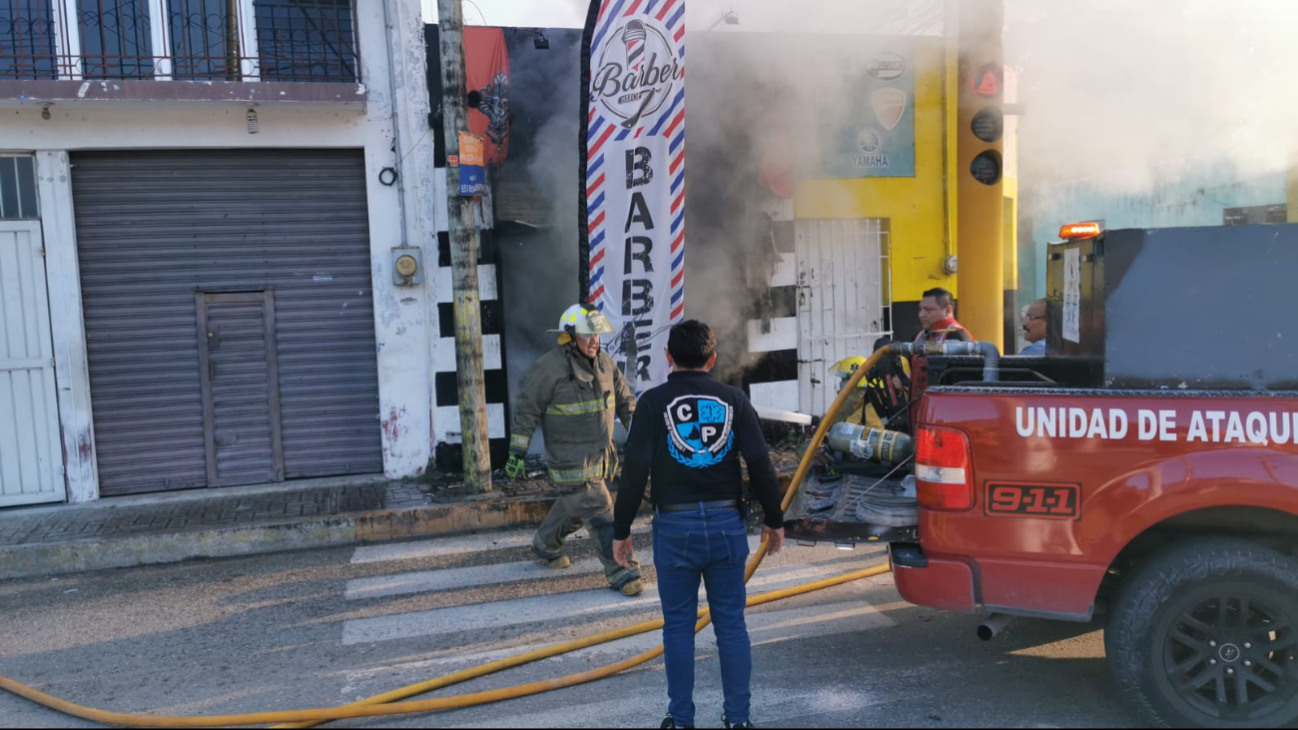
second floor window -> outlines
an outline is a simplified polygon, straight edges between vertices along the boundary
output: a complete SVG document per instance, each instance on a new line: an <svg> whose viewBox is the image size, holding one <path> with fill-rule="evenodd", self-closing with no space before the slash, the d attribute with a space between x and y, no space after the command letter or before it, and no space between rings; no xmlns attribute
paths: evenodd
<svg viewBox="0 0 1298 730"><path fill-rule="evenodd" d="M152 25L147 0L76 0L82 63L82 75L86 78L121 78L125 79L148 78L154 75L154 52L152 48Z"/></svg>
<svg viewBox="0 0 1298 730"><path fill-rule="evenodd" d="M359 82L355 0L0 0L0 79L133 79L311 81Z"/></svg>
<svg viewBox="0 0 1298 730"><path fill-rule="evenodd" d="M54 0L0 0L0 78L21 79L52 79L56 77L56 54L54 23Z"/></svg>
<svg viewBox="0 0 1298 730"><path fill-rule="evenodd" d="M339 79L359 80L355 21L350 0L255 0L257 41L260 52L262 79L282 81Z"/></svg>

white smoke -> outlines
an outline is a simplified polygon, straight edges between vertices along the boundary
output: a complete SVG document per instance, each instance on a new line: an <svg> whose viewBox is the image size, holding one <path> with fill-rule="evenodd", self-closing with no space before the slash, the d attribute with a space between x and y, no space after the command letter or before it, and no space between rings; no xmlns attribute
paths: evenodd
<svg viewBox="0 0 1298 730"><path fill-rule="evenodd" d="M1118 192L1165 188L1191 178L1230 182L1274 174L1288 165L1298 96L1289 92L1289 80L1298 78L1298 55L1290 50L1292 29L1298 27L1298 3L1290 0L1243 0L1233 5L1210 0L1005 0L1005 60L1019 71L1020 99L1027 113L1020 119L1018 156L1022 199L1030 202L1036 189L1049 183L1107 175ZM787 0L684 0L687 4L688 110L686 316L709 321L721 337L724 375L733 375L747 365L745 325L751 314L741 253L761 243L754 180L754 156L789 131L770 123L772 107L789 100L773 97L766 82L777 76L834 90L845 105L852 100L853 73L825 62L812 35L803 43L737 44L735 54L713 52L729 33L826 34L860 36L863 47L892 35L942 35L948 11L946 0L820 0L791 7ZM546 68L545 93L559 95L545 105L558 114L539 135L538 153L525 165L550 198L558 226L537 259L559 262L546 270L574 272L576 249L576 119L577 66ZM581 0L475 0L493 25L581 27L588 5ZM521 281L509 282L511 330L522 316L529 332L550 320L575 293L575 275L529 297ZM510 372L520 378L530 361L514 346L518 333L511 337ZM717 22L733 8L740 24Z"/></svg>
<svg viewBox="0 0 1298 730"><path fill-rule="evenodd" d="M1294 137L1293 123L1298 117L1298 98L1287 90L1298 73L1298 55L1292 51L1292 29L1298 26L1298 4L1284 0L1246 0L1232 5L1208 0L1143 0L1139 4L1114 0L1007 0L1006 59L1022 70L1022 99L1026 107L1021 136L1024 180L1071 180L1119 170L1131 171L1125 184L1135 191L1169 183L1226 160L1244 177L1265 175L1285 167Z"/></svg>

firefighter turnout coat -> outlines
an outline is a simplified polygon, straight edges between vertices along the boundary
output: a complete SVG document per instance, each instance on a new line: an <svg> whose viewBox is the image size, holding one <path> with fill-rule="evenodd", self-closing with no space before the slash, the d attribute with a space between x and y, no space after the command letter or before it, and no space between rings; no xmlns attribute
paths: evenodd
<svg viewBox="0 0 1298 730"><path fill-rule="evenodd" d="M510 446L511 454L526 455L537 425L541 427L545 445L545 455L551 478L560 489L573 488L584 483L609 479L616 473L617 461L613 440L615 414L628 429L635 409L635 398L622 373L608 354L601 350L592 362L570 344L562 344L541 357L524 380L514 411Z"/></svg>

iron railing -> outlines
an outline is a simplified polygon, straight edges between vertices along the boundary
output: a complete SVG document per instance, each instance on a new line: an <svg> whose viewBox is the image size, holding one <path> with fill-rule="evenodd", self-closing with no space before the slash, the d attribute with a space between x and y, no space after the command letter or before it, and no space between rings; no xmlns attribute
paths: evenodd
<svg viewBox="0 0 1298 730"><path fill-rule="evenodd" d="M73 79L222 80L229 81L360 82L356 0L0 0L0 79L37 80Z"/></svg>

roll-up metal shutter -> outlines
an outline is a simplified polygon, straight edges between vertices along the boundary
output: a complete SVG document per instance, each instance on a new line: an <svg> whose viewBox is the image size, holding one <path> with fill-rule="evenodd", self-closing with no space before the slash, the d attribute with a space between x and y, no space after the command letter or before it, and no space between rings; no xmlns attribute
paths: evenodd
<svg viewBox="0 0 1298 730"><path fill-rule="evenodd" d="M232 294L262 294L274 319L266 354L270 369L247 366L229 370L245 380L252 371L276 377L263 392L279 391L279 403L270 402L270 417L278 419L281 443L264 446L282 450L282 479L382 472L369 236L363 152L346 150L241 150L237 151L91 152L73 154L73 189L101 494L106 496L213 486L208 474L221 474L220 464L208 465L209 447L231 454L265 453L255 439L271 437L263 416L228 419L218 414L239 413L239 403L223 403L222 398L247 397L248 389L223 387L220 351L200 355L199 336L219 343L220 320L200 321L200 302ZM214 479L222 487L266 473L266 469L253 469ZM258 340L242 337L240 348L256 347ZM255 355L245 348L240 361Z"/></svg>

